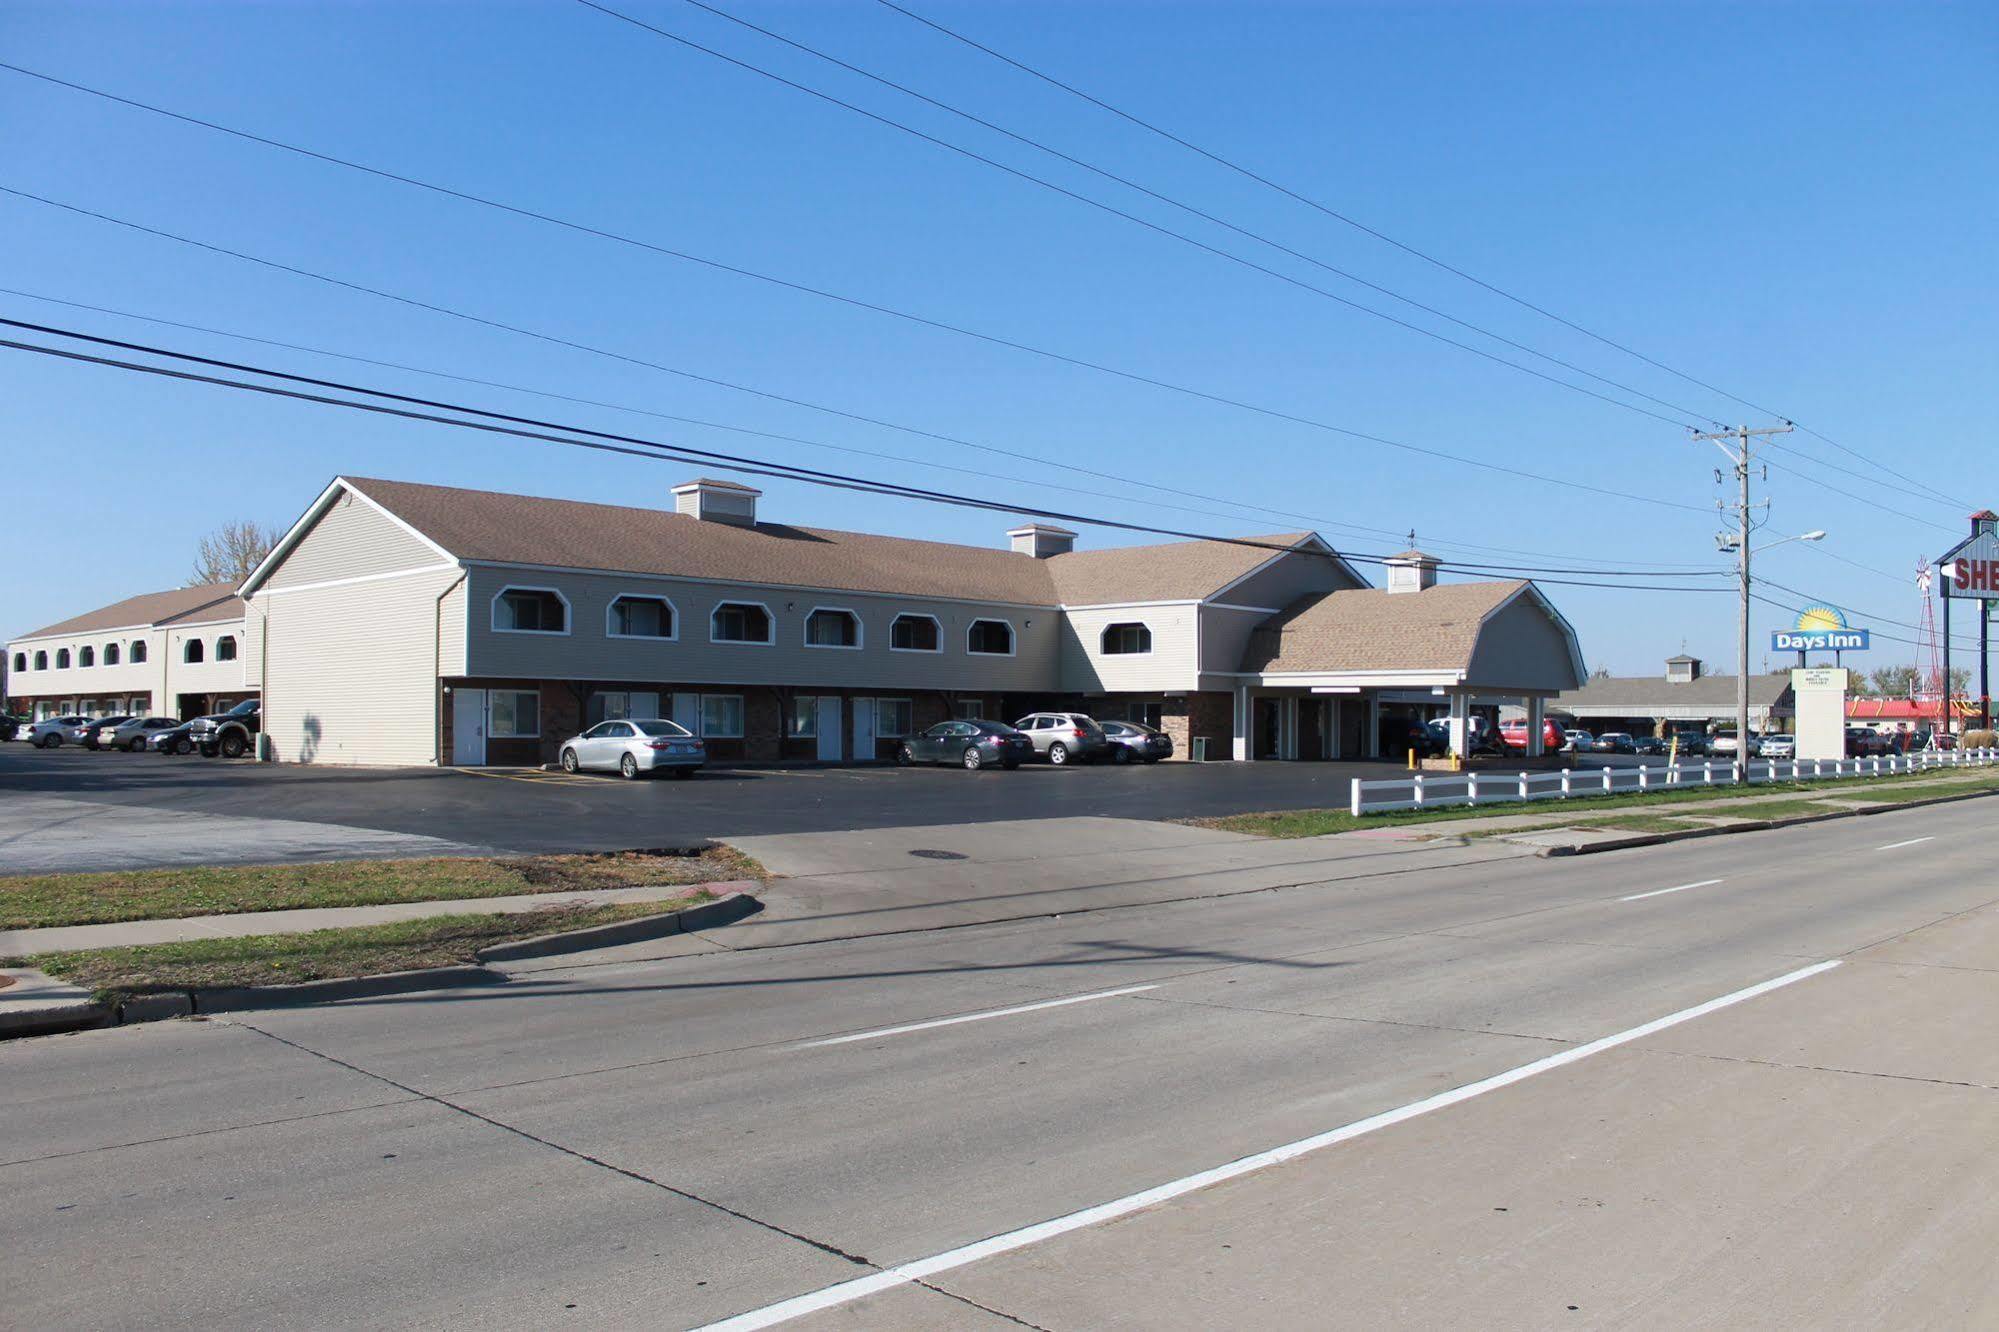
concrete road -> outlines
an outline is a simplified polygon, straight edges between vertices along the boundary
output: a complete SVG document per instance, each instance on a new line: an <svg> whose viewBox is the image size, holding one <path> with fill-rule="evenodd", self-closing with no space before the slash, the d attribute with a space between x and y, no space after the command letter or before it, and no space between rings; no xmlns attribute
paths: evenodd
<svg viewBox="0 0 1999 1332"><path fill-rule="evenodd" d="M1999 995L1999 888L1959 806L1829 824L1570 860L1503 859L1084 915L540 973L505 987L44 1038L0 1047L0 1230L10 1318L25 1326L532 1325L694 1326L772 1308L827 1327L1324 1326L1330 1309L1358 1324L1978 1326L1999 1317L1999 1280L1984 1257L1999 1240L1999 1076L1992 1014ZM1200 1173L1246 1159L1255 1167L1207 1188Z"/></svg>
<svg viewBox="0 0 1999 1332"><path fill-rule="evenodd" d="M1378 777L1403 771L1391 765L1350 763L1171 764L1056 768L1032 764L1012 773L930 768L756 768L707 770L690 782L625 783L614 777L465 770L308 768L68 748L45 752L14 742L0 752L0 874L40 869L40 860L9 855L10 840L38 831L42 823L15 796L58 798L91 807L90 837L72 839L65 864L75 868L123 868L150 855L148 836L126 835L123 811L135 809L326 825L325 838L363 846L384 833L521 853L661 847L707 838L1076 816L1158 819L1345 805L1352 777ZM325 857L290 830L270 838L244 823L232 837L219 824L207 840L211 860L236 863Z"/></svg>

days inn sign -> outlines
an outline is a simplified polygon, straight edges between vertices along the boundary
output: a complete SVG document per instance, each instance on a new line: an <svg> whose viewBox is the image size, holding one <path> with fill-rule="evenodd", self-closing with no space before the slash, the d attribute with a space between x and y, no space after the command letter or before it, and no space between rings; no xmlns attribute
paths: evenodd
<svg viewBox="0 0 1999 1332"><path fill-rule="evenodd" d="M1842 611L1828 605L1818 604L1805 608L1799 615L1793 629L1773 631L1771 642L1773 651L1791 652L1824 651L1864 651L1870 648L1870 634L1869 630L1850 628Z"/></svg>

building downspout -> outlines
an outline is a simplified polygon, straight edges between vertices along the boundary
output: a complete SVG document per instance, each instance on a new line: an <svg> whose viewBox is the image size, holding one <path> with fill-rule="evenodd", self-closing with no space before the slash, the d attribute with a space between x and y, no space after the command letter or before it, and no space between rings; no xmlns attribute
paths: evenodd
<svg viewBox="0 0 1999 1332"><path fill-rule="evenodd" d="M460 575L438 593L434 603L433 674L433 699L436 710L434 724L434 766L441 768L445 766L443 745L444 697L441 679L442 602L469 578L469 570L461 567Z"/></svg>
<svg viewBox="0 0 1999 1332"><path fill-rule="evenodd" d="M273 742L269 725L269 692L268 669L270 628L269 603L267 603L261 618L259 675L258 685L260 704L260 714L264 721L259 730L259 756L262 761L272 761Z"/></svg>

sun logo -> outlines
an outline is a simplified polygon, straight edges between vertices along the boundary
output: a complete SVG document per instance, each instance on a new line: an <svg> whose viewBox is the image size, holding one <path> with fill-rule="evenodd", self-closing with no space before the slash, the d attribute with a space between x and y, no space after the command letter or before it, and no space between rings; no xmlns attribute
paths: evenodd
<svg viewBox="0 0 1999 1332"><path fill-rule="evenodd" d="M1799 632L1842 630L1847 628L1847 622L1842 612L1835 608L1824 604L1814 604L1799 612L1795 627Z"/></svg>

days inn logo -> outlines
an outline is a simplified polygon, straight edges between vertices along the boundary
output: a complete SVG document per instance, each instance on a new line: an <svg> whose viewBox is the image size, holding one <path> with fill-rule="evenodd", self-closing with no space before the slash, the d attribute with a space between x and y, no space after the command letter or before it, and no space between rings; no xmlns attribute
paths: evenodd
<svg viewBox="0 0 1999 1332"><path fill-rule="evenodd" d="M1787 652L1868 650L1870 634L1868 630L1851 628L1844 614L1838 608L1822 603L1816 603L1799 610L1793 629L1776 631L1772 635L1772 650Z"/></svg>

